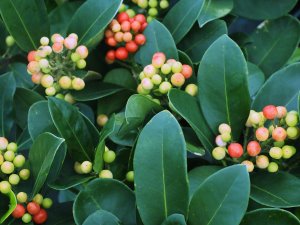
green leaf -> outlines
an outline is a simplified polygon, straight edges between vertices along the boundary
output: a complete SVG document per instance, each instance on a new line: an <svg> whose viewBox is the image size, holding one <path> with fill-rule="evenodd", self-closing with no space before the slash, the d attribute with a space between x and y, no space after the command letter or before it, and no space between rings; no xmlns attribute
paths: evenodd
<svg viewBox="0 0 300 225"><path fill-rule="evenodd" d="M175 213L179 213L185 216L187 215L189 201L188 196L187 164L186 161L186 146L181 128L177 121L171 113L167 111L162 111L152 118L144 128L140 135L136 146L134 160L135 184L135 190L137 201L137 206L142 220L145 225L155 225L160 224L169 216Z"/></svg>
<svg viewBox="0 0 300 225"><path fill-rule="evenodd" d="M81 1L77 2L66 2L62 5L58 6L50 12L48 18L49 16L51 34L58 33L64 36L67 35L67 30L73 16L79 7L82 3Z"/></svg>
<svg viewBox="0 0 300 225"><path fill-rule="evenodd" d="M136 90L137 85L136 81L133 77L133 76L129 70L122 68L117 68L109 71L105 76L102 82L114 84L125 88L128 89Z"/></svg>
<svg viewBox="0 0 300 225"><path fill-rule="evenodd" d="M250 191L250 182L248 173L245 166L241 165L234 165L221 170L215 173L205 180L195 193L190 204L188 225L237 225L240 223L247 208Z"/></svg>
<svg viewBox="0 0 300 225"><path fill-rule="evenodd" d="M0 128L0 136L4 137L8 137L12 128L14 123L13 102L13 98L16 88L16 84L13 76L10 72L0 76Z"/></svg>
<svg viewBox="0 0 300 225"><path fill-rule="evenodd" d="M286 172L280 172L273 174L267 172L265 173L257 173L251 177L251 198L255 201L263 205L279 208L287 208L296 207L300 206L300 197L298 193L300 186L300 179Z"/></svg>
<svg viewBox="0 0 300 225"><path fill-rule="evenodd" d="M71 21L69 26L68 33L75 33L79 36L78 43L81 44L88 46L86 47L92 48L96 46L100 41L102 39L104 30L117 13L120 6L122 2L121 0L107 1L91 0L87 0L76 12L73 17Z"/></svg>
<svg viewBox="0 0 300 225"><path fill-rule="evenodd" d="M221 169L222 168L218 166L214 166L210 165L211 166L203 166L197 167L190 171L189 171L188 175L189 181L189 189L190 199L192 198L194 194L207 178Z"/></svg>
<svg viewBox="0 0 300 225"><path fill-rule="evenodd" d="M41 101L34 103L30 108L28 114L28 130L31 138L34 140L41 134L47 132L51 133L57 136L59 135L59 134L52 120L48 106L48 102L46 101Z"/></svg>
<svg viewBox="0 0 300 225"><path fill-rule="evenodd" d="M252 105L253 110L261 111L264 106L271 104L288 107L290 109L297 110L297 100L300 88L299 86L300 78L298 74L300 67L300 63L295 63L284 68L278 71L271 76L264 84L257 94Z"/></svg>
<svg viewBox="0 0 300 225"><path fill-rule="evenodd" d="M246 49L249 61L255 64L262 69L267 78L273 73L282 67L289 59L298 45L299 41L300 31L299 21L295 18L287 15L278 19L270 21L265 22L263 26L258 29L249 37L252 43L247 45Z"/></svg>
<svg viewBox="0 0 300 225"><path fill-rule="evenodd" d="M116 216L109 212L104 210L98 210L93 213L84 221L83 225L96 225L94 224L101 225L120 225L120 221L119 220Z"/></svg>
<svg viewBox="0 0 300 225"><path fill-rule="evenodd" d="M16 86L18 87L25 88L32 88L34 85L32 81L31 82L31 78L27 71L27 67L26 64L20 63L13 63L8 65L10 70L13 74L16 82Z"/></svg>
<svg viewBox="0 0 300 225"><path fill-rule="evenodd" d="M208 124L215 134L217 134L218 126L222 123L228 123L232 128L233 139L237 141L238 140L249 114L250 106L250 97L248 89L248 71L246 62L242 52L236 43L231 40L227 35L223 35L212 44L205 53L199 67L198 76L198 83L199 89L198 96L203 114Z"/></svg>
<svg viewBox="0 0 300 225"><path fill-rule="evenodd" d="M253 97L261 87L264 83L265 81L265 77L262 71L256 65L249 62L247 62L248 70L248 80L250 96Z"/></svg>
<svg viewBox="0 0 300 225"><path fill-rule="evenodd" d="M13 191L12 190L7 194L0 194L0 224L2 224L10 215L14 210L15 209L17 204L17 200Z"/></svg>
<svg viewBox="0 0 300 225"><path fill-rule="evenodd" d="M286 14L291 10L293 9L297 2L297 0L287 0L283 1L271 0L263 0L265 1L257 0L244 0L242 1L238 0L234 0L234 8L232 13L247 18L256 20L271 19L275 19L282 16Z"/></svg>
<svg viewBox="0 0 300 225"><path fill-rule="evenodd" d="M264 225L268 224L277 225L299 225L300 223L300 222L296 216L290 212L285 210L279 209L274 209L262 208L264 209L260 209L252 211L247 213L243 219L240 225Z"/></svg>
<svg viewBox="0 0 300 225"><path fill-rule="evenodd" d="M192 28L190 32L186 35L178 45L179 48L189 55L194 63L199 63L201 60L205 52L212 43L221 36L225 34L227 34L227 27L225 22L221 20L217 20L211 22L207 24L202 28L201 29L196 25Z"/></svg>
<svg viewBox="0 0 300 225"><path fill-rule="evenodd" d="M173 214L169 216L162 224L163 225L186 225L186 222L184 216L180 214Z"/></svg>
<svg viewBox="0 0 300 225"><path fill-rule="evenodd" d="M165 17L163 21L164 25L168 28L175 41L176 44L180 42L182 39L189 31L197 20L204 5L205 0L179 0L176 5L171 8Z"/></svg>
<svg viewBox="0 0 300 225"><path fill-rule="evenodd" d="M62 144L64 143L64 139L57 137L50 133L44 133L37 137L32 146L29 152L29 161L31 165L31 170L35 179L35 183L32 189L32 195L30 196L35 196L40 190L43 186L46 181L48 176L53 173L57 175L62 165L64 158L63 156L61 162L56 162L60 167L51 169L52 165L57 154L61 154L65 157L66 151L66 146Z"/></svg>
<svg viewBox="0 0 300 225"><path fill-rule="evenodd" d="M36 49L40 46L39 42L41 37L45 36L49 36L49 24L45 5L44 1L36 0L25 0L27 1L19 0L0 0L0 12L3 20L9 32L14 38L19 47L24 51L28 51Z"/></svg>
<svg viewBox="0 0 300 225"><path fill-rule="evenodd" d="M56 127L61 135L66 141L68 148L68 150L74 160L82 162L82 161L87 160L92 161L94 154L94 149L95 147L93 137L96 135L94 129L89 129L89 127L86 123L85 120L76 107L73 106L63 100L58 99L51 96L48 101L48 105L51 116L54 123Z"/></svg>
<svg viewBox="0 0 300 225"><path fill-rule="evenodd" d="M204 6L203 7L201 11L198 19L198 23L200 27L204 26L207 23L213 20L223 17L228 14L230 13L233 8L233 0L205 0Z"/></svg>
<svg viewBox="0 0 300 225"><path fill-rule="evenodd" d="M195 132L192 128L188 127L182 127L186 143L187 151L188 151L198 156L204 156L205 154L205 150L202 146L202 145L197 136Z"/></svg>
<svg viewBox="0 0 300 225"><path fill-rule="evenodd" d="M209 152L214 148L214 134L213 134L205 120L201 110L198 104L196 99L188 94L180 90L176 89L170 89L172 90L168 93L168 97L171 105L174 110L188 122L195 132L205 149ZM190 107L185 107L188 105Z"/></svg>
<svg viewBox="0 0 300 225"><path fill-rule="evenodd" d="M136 54L135 57L135 61L140 64L144 66L151 64L153 54L157 52L161 52L165 53L168 59L172 58L176 60L178 60L178 53L172 36L168 30L163 24L156 20L153 20L147 27L143 33L146 37L146 42L139 50Z"/></svg>
<svg viewBox="0 0 300 225"><path fill-rule="evenodd" d="M73 208L74 217L76 224L81 224L93 213L98 210L105 210L113 214L120 220L122 224L127 225L135 225L135 218L136 214L135 209L135 200L134 193L124 184L119 181L111 179L96 179L92 181L80 192L75 200Z"/></svg>

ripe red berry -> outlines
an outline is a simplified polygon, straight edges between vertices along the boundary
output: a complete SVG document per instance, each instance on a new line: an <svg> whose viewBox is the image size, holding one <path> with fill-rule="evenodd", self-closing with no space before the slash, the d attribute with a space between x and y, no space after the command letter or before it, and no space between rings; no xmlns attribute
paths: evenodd
<svg viewBox="0 0 300 225"><path fill-rule="evenodd" d="M137 14L134 18L134 20L140 22L142 24L146 22L146 19L144 15L142 14Z"/></svg>
<svg viewBox="0 0 300 225"><path fill-rule="evenodd" d="M17 219L22 217L25 213L25 207L23 205L19 204L18 203L15 209L12 214L13 217Z"/></svg>
<svg viewBox="0 0 300 225"><path fill-rule="evenodd" d="M231 143L228 147L228 154L233 158L240 158L243 154L243 148L241 144L237 143Z"/></svg>
<svg viewBox="0 0 300 225"><path fill-rule="evenodd" d="M39 207L41 206L34 202L29 202L27 205L27 210L29 214L34 215L35 215L40 212L41 208Z"/></svg>
<svg viewBox="0 0 300 225"><path fill-rule="evenodd" d="M133 53L137 51L138 49L138 45L133 41L129 41L131 42L127 42L125 46L128 52Z"/></svg>
<svg viewBox="0 0 300 225"><path fill-rule="evenodd" d="M117 19L119 23L122 23L124 21L128 21L130 17L129 16L126 12L122 12L118 14Z"/></svg>
<svg viewBox="0 0 300 225"><path fill-rule="evenodd" d="M133 21L131 24L131 28L136 34L141 28L141 23L137 21Z"/></svg>
<svg viewBox="0 0 300 225"><path fill-rule="evenodd" d="M117 42L114 37L110 37L108 38L107 39L107 43L109 46L113 46L113 47L117 45Z"/></svg>
<svg viewBox="0 0 300 225"><path fill-rule="evenodd" d="M31 51L28 53L27 60L28 58L28 62L35 61L35 59L36 51Z"/></svg>
<svg viewBox="0 0 300 225"><path fill-rule="evenodd" d="M249 155L250 156L254 156L252 157L256 156L261 152L261 148L260 144L256 141L250 141L247 146L247 151Z"/></svg>
<svg viewBox="0 0 300 225"><path fill-rule="evenodd" d="M187 80L189 78L192 76L193 72L192 67L188 65L184 64L183 66L182 64L182 70L181 72Z"/></svg>
<svg viewBox="0 0 300 225"><path fill-rule="evenodd" d="M287 133L285 129L281 127L277 127L273 130L272 134L272 138L276 141L284 141L286 139L287 135Z"/></svg>
<svg viewBox="0 0 300 225"><path fill-rule="evenodd" d="M124 60L128 58L128 52L125 47L120 47L116 50L115 55L115 57L120 60Z"/></svg>
<svg viewBox="0 0 300 225"><path fill-rule="evenodd" d="M33 221L37 224L42 224L46 222L48 217L48 215L46 211L47 210L41 209L37 214L33 216Z"/></svg>
<svg viewBox="0 0 300 225"><path fill-rule="evenodd" d="M106 57L107 59L112 61L115 60L115 51L113 50L109 50L106 55Z"/></svg>
<svg viewBox="0 0 300 225"><path fill-rule="evenodd" d="M134 40L136 44L141 45L145 44L146 40L146 39L145 35L141 34L139 34L135 36Z"/></svg>
<svg viewBox="0 0 300 225"><path fill-rule="evenodd" d="M143 32L146 28L148 25L148 23L146 22L144 23L143 23L140 31Z"/></svg>
<svg viewBox="0 0 300 225"><path fill-rule="evenodd" d="M270 120L272 120L276 118L278 113L277 110L277 108L273 105L267 105L269 106L265 106L263 109L263 113L264 117Z"/></svg>

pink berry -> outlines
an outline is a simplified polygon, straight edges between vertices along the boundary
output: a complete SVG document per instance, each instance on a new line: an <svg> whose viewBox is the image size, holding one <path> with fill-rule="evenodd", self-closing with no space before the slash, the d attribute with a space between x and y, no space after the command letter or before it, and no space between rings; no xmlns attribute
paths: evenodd
<svg viewBox="0 0 300 225"><path fill-rule="evenodd" d="M57 53L61 53L63 50L63 44L58 42L54 43L52 46L53 52Z"/></svg>
<svg viewBox="0 0 300 225"><path fill-rule="evenodd" d="M272 138L276 141L284 141L286 139L287 135L287 133L285 129L281 127L277 127L273 130L272 134Z"/></svg>
<svg viewBox="0 0 300 225"><path fill-rule="evenodd" d="M71 50L75 48L77 45L77 39L71 37L67 37L64 41L64 44L66 48Z"/></svg>
<svg viewBox="0 0 300 225"><path fill-rule="evenodd" d="M158 52L154 54L152 58L152 64L155 68L159 68L165 63L166 59L166 57L164 53Z"/></svg>
<svg viewBox="0 0 300 225"><path fill-rule="evenodd" d="M268 129L264 127L261 127L257 129L255 133L257 140L262 141L266 141L269 137L269 131Z"/></svg>
<svg viewBox="0 0 300 225"><path fill-rule="evenodd" d="M35 61L35 57L36 51L30 51L28 54L27 58L28 62Z"/></svg>
<svg viewBox="0 0 300 225"><path fill-rule="evenodd" d="M28 64L27 68L30 73L38 73L40 71L40 67L38 62L36 61L32 61Z"/></svg>
<svg viewBox="0 0 300 225"><path fill-rule="evenodd" d="M75 38L77 41L78 39L78 35L74 33L71 33L71 35L70 33L68 37Z"/></svg>
<svg viewBox="0 0 300 225"><path fill-rule="evenodd" d="M287 110L286 107L282 106L277 106L279 107L276 107L278 114L277 113L277 118L282 119L280 118L284 118L287 114Z"/></svg>
<svg viewBox="0 0 300 225"><path fill-rule="evenodd" d="M63 44L64 40L64 39L61 35L56 33L57 34L53 34L51 38L51 41L54 43L58 43Z"/></svg>
<svg viewBox="0 0 300 225"><path fill-rule="evenodd" d="M265 106L263 109L263 113L264 117L270 120L272 120L276 118L278 113L276 107L273 105L267 105L269 106Z"/></svg>
<svg viewBox="0 0 300 225"><path fill-rule="evenodd" d="M151 77L155 74L156 74L156 70L154 66L152 65L147 65L146 68L145 66L143 71L145 75L145 76L150 78Z"/></svg>
<svg viewBox="0 0 300 225"><path fill-rule="evenodd" d="M222 135L218 135L215 139L215 142L217 146L221 147L225 147L227 144L228 143L224 142L221 136Z"/></svg>
<svg viewBox="0 0 300 225"><path fill-rule="evenodd" d="M76 49L76 53L79 54L82 59L83 59L87 58L88 54L88 50L86 46L80 45L82 46L78 46Z"/></svg>
<svg viewBox="0 0 300 225"><path fill-rule="evenodd" d="M190 78L192 76L193 72L192 67L188 65L184 64L183 66L182 64L182 70L181 72L186 79Z"/></svg>
<svg viewBox="0 0 300 225"><path fill-rule="evenodd" d="M43 76L43 74L39 72L40 73L36 73L32 74L31 79L34 84L40 84L42 76Z"/></svg>

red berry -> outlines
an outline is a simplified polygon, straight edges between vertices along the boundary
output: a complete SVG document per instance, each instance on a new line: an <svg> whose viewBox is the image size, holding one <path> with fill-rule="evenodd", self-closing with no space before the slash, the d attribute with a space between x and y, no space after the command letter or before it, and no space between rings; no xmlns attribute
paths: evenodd
<svg viewBox="0 0 300 225"><path fill-rule="evenodd" d="M270 120L272 120L276 118L278 113L277 108L273 105L267 105L269 106L265 106L263 109L263 113L264 117Z"/></svg>
<svg viewBox="0 0 300 225"><path fill-rule="evenodd" d="M228 147L228 154L233 158L238 158L242 156L243 154L243 148L241 144L237 143L231 143Z"/></svg>
<svg viewBox="0 0 300 225"><path fill-rule="evenodd" d="M136 35L134 40L136 44L141 45L145 44L146 40L146 38L143 34L139 34L137 35Z"/></svg>
<svg viewBox="0 0 300 225"><path fill-rule="evenodd" d="M184 64L183 66L182 64L182 70L181 72L187 80L189 78L192 76L193 72L192 67L188 65Z"/></svg>
<svg viewBox="0 0 300 225"><path fill-rule="evenodd" d="M27 60L28 58L28 62L35 61L35 59L36 51L31 51L28 53Z"/></svg>
<svg viewBox="0 0 300 225"><path fill-rule="evenodd" d="M142 32L145 30L148 25L148 22L147 24L146 22L142 24L141 31Z"/></svg>
<svg viewBox="0 0 300 225"><path fill-rule="evenodd" d="M266 141L268 139L269 135L269 131L268 129L264 127L261 127L257 129L255 134L257 139L257 140L262 141Z"/></svg>
<svg viewBox="0 0 300 225"><path fill-rule="evenodd" d="M117 41L113 38L115 37L110 37L108 38L107 39L107 44L110 46L116 46L117 45Z"/></svg>
<svg viewBox="0 0 300 225"><path fill-rule="evenodd" d="M109 29L108 28L105 32L105 36L106 38L113 37L114 33Z"/></svg>
<svg viewBox="0 0 300 225"><path fill-rule="evenodd" d="M41 209L37 214L33 216L33 221L37 224L41 224L45 223L48 217L48 215L46 211L47 210Z"/></svg>
<svg viewBox="0 0 300 225"><path fill-rule="evenodd" d="M138 45L133 41L129 41L131 42L127 42L125 46L128 52L133 53L137 51L138 49Z"/></svg>
<svg viewBox="0 0 300 225"><path fill-rule="evenodd" d="M25 207L23 205L19 204L18 203L15 209L12 214L13 217L17 219L22 217L25 213Z"/></svg>
<svg viewBox="0 0 300 225"><path fill-rule="evenodd" d="M112 61L115 60L115 51L113 50L109 50L106 55L106 58Z"/></svg>
<svg viewBox="0 0 300 225"><path fill-rule="evenodd" d="M120 60L124 60L128 58L128 52L125 47L120 47L116 50L115 55L115 57Z"/></svg>
<svg viewBox="0 0 300 225"><path fill-rule="evenodd" d="M121 23L121 30L124 32L129 32L131 28L131 25L129 21L125 21Z"/></svg>
<svg viewBox="0 0 300 225"><path fill-rule="evenodd" d="M130 17L129 16L126 12L122 12L118 14L117 19L119 23L122 23L124 21L128 21Z"/></svg>
<svg viewBox="0 0 300 225"><path fill-rule="evenodd" d="M137 14L134 18L134 20L140 22L142 24L146 22L146 19L144 15L142 14Z"/></svg>
<svg viewBox="0 0 300 225"><path fill-rule="evenodd" d="M131 24L131 28L136 34L141 28L141 23L137 21L133 21Z"/></svg>
<svg viewBox="0 0 300 225"><path fill-rule="evenodd" d="M277 127L273 130L272 134L272 138L276 141L284 141L286 139L287 135L287 133L285 129L281 127Z"/></svg>
<svg viewBox="0 0 300 225"><path fill-rule="evenodd" d="M27 204L27 210L29 214L34 215L35 215L40 212L41 208L40 209L40 205L38 205L38 204L34 202L31 202Z"/></svg>
<svg viewBox="0 0 300 225"><path fill-rule="evenodd" d="M249 155L249 156L253 156L253 157L258 155L260 153L261 149L261 148L260 144L256 141L250 141L247 146L247 151Z"/></svg>

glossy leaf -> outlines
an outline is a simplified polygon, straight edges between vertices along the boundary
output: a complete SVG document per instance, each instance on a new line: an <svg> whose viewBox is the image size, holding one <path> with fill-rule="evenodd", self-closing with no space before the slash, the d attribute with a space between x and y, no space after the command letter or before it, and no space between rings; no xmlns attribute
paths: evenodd
<svg viewBox="0 0 300 225"><path fill-rule="evenodd" d="M196 133L198 137L205 149L209 152L214 148L214 136L204 118L201 110L198 104L196 99L193 97L184 92L177 89L173 89L169 92L168 96L170 103L171 104L173 109L187 121ZM190 105L187 108L186 105Z"/></svg>
<svg viewBox="0 0 300 225"><path fill-rule="evenodd" d="M262 208L264 209L260 209L252 211L247 213L243 219L240 225L263 225L267 224L278 225L299 225L300 223L299 219L293 214L290 212L285 210L273 208L274 209Z"/></svg>
<svg viewBox="0 0 300 225"><path fill-rule="evenodd" d="M196 24L191 30L182 40L178 45L179 48L189 55L194 63L199 63L201 60L205 52L212 43L221 36L225 34L227 34L227 27L225 22L221 20L217 20L211 22L207 24L203 27L200 29Z"/></svg>
<svg viewBox="0 0 300 225"><path fill-rule="evenodd" d="M161 224L168 216L177 213L187 216L188 201L188 185L187 176L186 153L186 147L182 131L178 123L169 111L163 111L154 116L143 129L140 135L136 146L134 160L135 184L135 189L137 201L137 206L142 220L145 225L152 225Z"/></svg>
<svg viewBox="0 0 300 225"><path fill-rule="evenodd" d="M53 173L57 175L60 170L62 164L64 159L62 156L62 161L58 162L56 161L57 164L61 166L51 171L51 167L54 162L55 156L61 152L65 157L66 151L66 146L63 145L64 139L57 137L50 133L44 133L37 137L32 146L29 152L29 161L32 166L31 169L33 175L35 179L35 183L32 189L32 195L30 196L35 196L40 190L44 184L50 174Z"/></svg>
<svg viewBox="0 0 300 225"><path fill-rule="evenodd" d="M10 70L13 74L16 82L16 86L18 87L25 88L32 88L34 84L33 84L31 80L31 76L29 75L27 71L27 67L25 64L21 63L13 63L8 65Z"/></svg>
<svg viewBox="0 0 300 225"><path fill-rule="evenodd" d="M226 123L230 125L233 131L232 134L234 140L238 140L245 123L248 117L250 108L250 97L248 89L248 71L246 62L242 52L236 43L231 40L227 35L223 35L212 44L205 53L199 67L198 76L198 83L199 89L198 96L204 117L212 130L216 135L218 127L221 123Z"/></svg>
<svg viewBox="0 0 300 225"><path fill-rule="evenodd" d="M278 19L266 22L263 26L258 29L250 36L251 44L247 45L246 49L249 61L255 64L262 69L267 78L273 73L282 67L289 59L298 45L299 41L300 31L300 26L298 20L291 16L285 16Z"/></svg>
<svg viewBox="0 0 300 225"><path fill-rule="evenodd" d="M184 216L180 214L174 214L170 216L161 224L164 225L186 225L186 222Z"/></svg>
<svg viewBox="0 0 300 225"><path fill-rule="evenodd" d="M7 194L5 194L5 195L1 193L0 196L0 224L2 224L10 215L14 210L15 209L17 204L17 200L15 195L13 191L12 190Z"/></svg>
<svg viewBox="0 0 300 225"><path fill-rule="evenodd" d="M179 0L176 5L172 7L164 18L163 22L164 24L169 30L174 39L176 44L187 34L197 20L204 5L205 0Z"/></svg>
<svg viewBox="0 0 300 225"><path fill-rule="evenodd" d="M295 63L284 68L278 71L271 76L264 84L257 94L252 105L253 110L261 111L263 107L270 104L286 106L289 109L297 110L297 100L300 88L299 86L300 78L297 74L300 68L300 63Z"/></svg>
<svg viewBox="0 0 300 225"><path fill-rule="evenodd" d="M16 84L14 79L11 73L7 73L5 74L0 76L0 136L4 137L8 137L14 123L13 104L13 98L16 88Z"/></svg>
<svg viewBox="0 0 300 225"><path fill-rule="evenodd" d="M264 83L265 79L265 77L263 73L256 65L249 62L247 62L248 70L248 80L250 96L253 97L261 87Z"/></svg>
<svg viewBox="0 0 300 225"><path fill-rule="evenodd" d="M233 13L246 18L257 20L270 19L274 19L282 16L286 14L291 10L293 9L297 2L297 0L287 0L283 1L271 0L263 0L265 1L257 0L244 0L242 1L238 0L234 0L234 6Z"/></svg>
<svg viewBox="0 0 300 225"><path fill-rule="evenodd" d="M245 166L239 165L234 165L221 170L215 173L205 180L195 193L190 204L188 224L193 225L237 225L240 223L247 208L250 191L250 182L248 173Z"/></svg>
<svg viewBox="0 0 300 225"><path fill-rule="evenodd" d="M85 189L80 192L75 201L73 207L74 217L76 224L81 224L93 213L98 210L105 210L113 214L120 220L122 224L127 225L135 225L135 198L133 192L124 184L116 180L110 179L95 179L87 185Z"/></svg>
<svg viewBox="0 0 300 225"><path fill-rule="evenodd" d="M109 212L104 210L98 210L93 213L84 221L83 225L96 225L94 224L101 225L120 225L120 221L119 220L116 216Z"/></svg>
<svg viewBox="0 0 300 225"><path fill-rule="evenodd" d="M300 179L286 172L279 172L275 174L267 173L257 173L251 177L251 198L255 201L263 205L279 208L288 208L300 206L300 197L297 191L300 187Z"/></svg>
<svg viewBox="0 0 300 225"><path fill-rule="evenodd" d="M27 1L19 0L0 0L0 12L3 20L9 32L14 38L16 42L21 49L25 51L29 51L35 49L37 49L40 45L39 41L41 37L45 36L49 36L49 24L45 4L44 6L44 1L32 0L25 0Z"/></svg>
<svg viewBox="0 0 300 225"><path fill-rule="evenodd" d="M78 43L83 44L90 48L95 47L103 37L103 32L106 27L116 14L122 2L121 0L110 1L88 0L76 11L71 21L69 26L68 33L75 33L79 36Z"/></svg>
<svg viewBox="0 0 300 225"><path fill-rule="evenodd" d="M230 12L233 8L233 0L205 0L204 6L203 7L201 11L198 19L198 23L200 27L204 26L204 25L213 20L223 17L228 14L230 13Z"/></svg>
<svg viewBox="0 0 300 225"><path fill-rule="evenodd" d="M195 132L192 128L188 127L182 127L186 143L187 151L194 154L195 155L199 156L203 156L207 153L205 153L205 149L203 148L201 143L198 138Z"/></svg>
<svg viewBox="0 0 300 225"><path fill-rule="evenodd" d="M74 160L78 161L82 161L87 160L92 161L95 147L93 137L98 134L92 134L96 131L89 129L84 119L79 112L77 108L62 100L55 98L51 97L48 101L48 105L52 119L56 127L61 135L66 141L68 148L68 150Z"/></svg>
<svg viewBox="0 0 300 225"><path fill-rule="evenodd" d="M136 54L135 59L137 63L139 63L144 66L151 64L153 54L157 52L164 52L169 60L171 58L178 60L178 55L175 43L172 36L168 30L163 24L156 20L153 20L147 27L143 33L146 37L146 42L139 50Z"/></svg>
<svg viewBox="0 0 300 225"><path fill-rule="evenodd" d="M114 84L129 89L136 90L137 85L136 81L133 77L132 73L128 70L123 68L115 68L117 69L110 70L105 76L102 82Z"/></svg>

